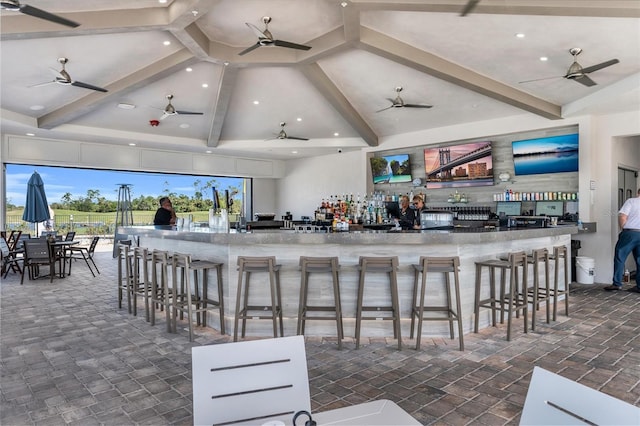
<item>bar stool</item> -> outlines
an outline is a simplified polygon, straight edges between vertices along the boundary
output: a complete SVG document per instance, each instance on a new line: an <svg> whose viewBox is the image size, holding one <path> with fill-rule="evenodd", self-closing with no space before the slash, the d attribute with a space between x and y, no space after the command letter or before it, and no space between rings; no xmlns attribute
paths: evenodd
<svg viewBox="0 0 640 426"><path fill-rule="evenodd" d="M340 296L339 279L339 264L338 257L312 257L300 256L301 279L300 294L297 329L297 335L304 335L305 325L307 320L336 320L338 343L338 348L341 349L344 336ZM334 302L334 306L312 306L308 304L309 276L312 273L319 273L326 272L331 273L332 279ZM335 314L332 316L317 316L309 315L310 312L330 312Z"/></svg>
<svg viewBox="0 0 640 426"><path fill-rule="evenodd" d="M273 335L277 338L278 322L279 319L280 336L284 336L283 326L282 307L280 285L280 265L276 264L276 256L260 257L239 256L237 259L238 271L238 283L234 327L234 341L237 341L238 327L239 320L242 319L242 330L241 337L245 338L246 322L247 319L271 319L273 323ZM270 305L249 305L249 298L250 278L252 273L268 273L269 277L269 281ZM244 278L244 296L243 293L243 276ZM252 310L255 314L250 314Z"/></svg>
<svg viewBox="0 0 640 426"><path fill-rule="evenodd" d="M458 256L450 257L429 257L421 256L419 260L419 264L412 265L414 269L414 275L413 300L410 338L413 338L416 317L418 320L416 342L416 350L420 350L420 346L422 331L422 321L449 321L450 338L454 339L454 332L453 323L457 321L460 350L464 351L464 345L462 323L460 315L461 311L459 280L459 271L460 261ZM425 306L425 298L427 278L427 273L441 273L444 275L445 301L445 305L435 305ZM450 273L453 273L453 281L456 303L456 307L455 311L453 310L451 294L451 284ZM447 315L443 317L424 317L424 312L442 312ZM418 283L422 274L419 299L418 298Z"/></svg>
<svg viewBox="0 0 640 426"><path fill-rule="evenodd" d="M565 295L565 315L569 317L569 291L570 293L569 284L569 258L566 246L561 245L553 247L553 254L549 255L549 259L554 261L554 284L553 289L550 290L554 305L553 310L553 321L556 321L557 317L557 306L558 296ZM563 259L564 271L564 288L559 288L559 269L561 261Z"/></svg>
<svg viewBox="0 0 640 426"><path fill-rule="evenodd" d="M149 299L150 304L151 324L154 327L156 316L156 308L159 307L165 314L167 333L172 331L170 316L170 303L171 295L168 284L169 278L169 252L161 250L153 250L151 256L151 283Z"/></svg>
<svg viewBox="0 0 640 426"><path fill-rule="evenodd" d="M474 332L478 333L479 323L479 312L481 307L491 309L492 326L496 326L496 311L501 311L501 323L504 323L504 314L507 313L507 341L510 341L511 333L512 313L518 315L522 310L524 319L524 332L528 333L527 273L528 269L527 257L525 251L509 253L507 260L494 259L480 262L476 262L475 295L474 312L475 316L474 327ZM490 298L480 299L482 270L485 266L489 269L490 283ZM501 273L499 295L496 295L496 286L495 273L499 269ZM506 271L510 271L509 286L509 291L506 295ZM522 268L522 278L520 282L518 275L518 268Z"/></svg>
<svg viewBox="0 0 640 426"><path fill-rule="evenodd" d="M192 260L190 264L190 269L194 274L194 286L196 306L197 324L206 327L207 315L208 306L218 307L220 320L220 330L221 334L225 335L225 324L224 305L222 281L222 263L204 260ZM208 274L210 270L216 270L218 300L209 299L208 286ZM199 279L200 271L202 274L202 292L200 292ZM202 312L202 321L199 319Z"/></svg>
<svg viewBox="0 0 640 426"><path fill-rule="evenodd" d="M118 283L118 303L119 309L122 309L122 302L124 298L124 294L126 294L129 313L132 313L131 298L132 278L133 280L132 252L131 250L132 240L122 240L118 242L118 265L117 269Z"/></svg>
<svg viewBox="0 0 640 426"><path fill-rule="evenodd" d="M145 318L148 323L150 320L149 295L152 285L149 273L149 269L148 266L151 260L146 247L134 247L132 257L133 261L132 272L132 284L130 288L131 292L133 315L137 317L137 299L139 295L143 298L145 306Z"/></svg>
<svg viewBox="0 0 640 426"><path fill-rule="evenodd" d="M545 248L533 250L530 256L528 256L528 263L533 265L533 285L528 288L528 296L531 297L532 308L531 325L531 329L535 331L536 321L536 313L541 302L545 302L546 312L546 322L550 324L550 290L549 267L549 251ZM540 282L539 278L540 272L540 264L544 264L545 282L544 287L540 287Z"/></svg>
<svg viewBox="0 0 640 426"><path fill-rule="evenodd" d="M359 348L362 320L393 320L394 337L398 340L398 350L402 349L400 322L400 313L398 297L397 276L398 260L398 256L388 257L370 257L360 256L358 266L359 274L359 281L357 301L356 324L355 332L356 344L356 349ZM391 302L391 306L365 306L363 303L364 295L365 277L367 273L384 273L388 275ZM377 315L363 317L363 311L368 312L375 312ZM380 316L380 314L390 312L392 316Z"/></svg>

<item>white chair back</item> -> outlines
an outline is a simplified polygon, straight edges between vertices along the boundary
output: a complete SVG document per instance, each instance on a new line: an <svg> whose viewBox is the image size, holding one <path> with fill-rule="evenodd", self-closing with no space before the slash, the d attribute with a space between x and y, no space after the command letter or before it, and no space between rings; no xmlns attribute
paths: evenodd
<svg viewBox="0 0 640 426"><path fill-rule="evenodd" d="M634 406L618 399L538 367L535 366L529 387L519 425L569 425L573 424L602 425L640 425L640 408Z"/></svg>
<svg viewBox="0 0 640 426"><path fill-rule="evenodd" d="M271 420L284 419L290 424L295 412L302 410L310 411L310 396L304 339L302 335L279 338L211 345L192 348L193 406L194 425L232 424L237 425L261 425Z"/></svg>

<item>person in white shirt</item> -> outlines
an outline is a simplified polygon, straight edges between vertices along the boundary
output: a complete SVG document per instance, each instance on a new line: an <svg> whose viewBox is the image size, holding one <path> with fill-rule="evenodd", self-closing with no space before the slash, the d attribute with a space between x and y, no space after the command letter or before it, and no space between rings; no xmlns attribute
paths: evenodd
<svg viewBox="0 0 640 426"><path fill-rule="evenodd" d="M625 266L625 262L629 254L633 254L636 264L636 285L628 290L632 292L640 293L640 283L637 274L640 269L640 188L635 198L629 198L623 205L619 211L618 216L619 227L622 228L615 247L614 262L613 284L605 287L604 290L609 291L616 291L622 289L622 283Z"/></svg>

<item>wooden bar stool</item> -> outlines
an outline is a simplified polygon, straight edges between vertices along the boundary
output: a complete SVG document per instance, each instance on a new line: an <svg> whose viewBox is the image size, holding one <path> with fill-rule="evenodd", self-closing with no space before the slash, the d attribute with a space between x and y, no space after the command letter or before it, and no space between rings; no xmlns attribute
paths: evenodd
<svg viewBox="0 0 640 426"><path fill-rule="evenodd" d="M464 349L462 322L460 315L461 311L459 278L459 271L460 261L458 256L450 257L428 257L422 256L419 260L419 264L413 264L414 274L413 300L410 337L413 338L416 317L418 320L416 342L416 350L420 349L420 345L422 332L422 321L449 321L450 339L455 339L453 324L456 321L458 325L459 347L462 352ZM435 305L425 306L425 299L427 279L428 273L442 273L444 277L445 299L445 305ZM452 305L450 273L453 273L453 289L455 293L456 308L454 310ZM430 316L424 317L424 312L441 312L447 315L434 317ZM421 279L420 294L418 296L418 284L421 275Z"/></svg>
<svg viewBox="0 0 640 426"><path fill-rule="evenodd" d="M533 266L533 282L532 286L528 288L528 295L531 299L532 306L531 329L535 331L536 321L536 314L539 308L540 302L545 302L546 312L546 322L550 324L550 290L549 267L549 251L545 248L533 250L530 256L528 256L528 263ZM544 287L540 287L540 265L544 264L544 272L545 276Z"/></svg>
<svg viewBox="0 0 640 426"><path fill-rule="evenodd" d="M170 302L171 295L168 284L169 278L169 267L170 257L168 251L157 250L153 250L151 254L151 285L149 298L151 319L151 325L154 326L156 317L156 308L160 308L165 314L167 333L172 331L170 316Z"/></svg>
<svg viewBox="0 0 640 426"><path fill-rule="evenodd" d="M131 294L133 315L137 317L137 300L138 296L143 298L145 306L145 318L148 323L150 320L149 296L152 285L148 267L151 261L151 257L149 255L148 249L143 247L135 247L133 250L133 256L132 277Z"/></svg>
<svg viewBox="0 0 640 426"><path fill-rule="evenodd" d="M569 273L569 259L567 247L563 245L553 247L553 253L548 258L554 262L554 285L552 290L551 288L551 298L553 298L553 321L556 321L557 317L557 304L559 296L564 295L565 307L565 315L569 317L569 294L570 290ZM559 271L561 262L563 263L564 273L564 287L560 289L559 282Z"/></svg>
<svg viewBox="0 0 640 426"><path fill-rule="evenodd" d="M305 326L306 320L336 320L338 343L338 348L341 349L344 336L340 296L339 279L339 264L338 257L312 257L300 256L301 280L298 316L297 331L297 335L304 335ZM320 272L331 273L334 302L334 306L312 306L308 304L309 280L310 273L322 273ZM330 312L334 314L333 316L310 315L309 312Z"/></svg>
<svg viewBox="0 0 640 426"><path fill-rule="evenodd" d="M131 240L122 240L118 242L118 264L117 268L118 284L118 303L119 309L122 309L122 303L125 293L127 298L128 312L132 313L131 293L133 276L133 269L132 260L133 252L131 248L132 242Z"/></svg>
<svg viewBox="0 0 640 426"><path fill-rule="evenodd" d="M481 307L491 309L492 326L496 326L496 312L501 311L501 324L504 320L504 314L507 313L507 340L510 341L511 333L512 313L516 313L517 317L522 310L524 321L524 332L528 333L528 317L527 280L528 262L525 252L514 252L508 254L508 260L493 259L476 263L475 292L474 315L474 332L478 333L479 323L479 312ZM488 267L490 280L489 287L489 298L481 299L481 280L483 267ZM495 273L499 269L501 274L499 294L496 294L496 286ZM509 286L508 295L506 290L507 284L505 275L509 271ZM518 268L522 269L521 281L518 274Z"/></svg>
<svg viewBox="0 0 640 426"><path fill-rule="evenodd" d="M239 320L242 319L242 328L241 337L245 338L246 324L247 319L271 319L273 323L273 330L274 338L278 336L278 320L279 322L280 335L284 336L283 325L282 306L280 284L280 265L277 265L275 256L261 257L238 256L237 260L238 270L238 282L234 328L234 341L237 341ZM253 273L267 273L269 277L269 283L270 305L250 305L249 300L250 278ZM244 279L244 293L243 290L243 277Z"/></svg>
<svg viewBox="0 0 640 426"><path fill-rule="evenodd" d="M204 260L192 260L190 264L190 269L194 274L194 288L196 305L197 325L206 326L207 316L207 312L210 307L217 307L219 311L220 323L220 330L221 334L225 335L225 324L224 305L222 281L222 263ZM217 286L217 296L218 300L209 299L208 284L208 275L211 270L216 270ZM200 273L202 273L202 290L200 293L199 278ZM199 318L202 313L202 320Z"/></svg>
<svg viewBox="0 0 640 426"><path fill-rule="evenodd" d="M358 271L359 269L359 281L357 301L356 324L355 332L356 344L356 349L359 348L362 320L393 320L394 337L398 342L398 350L402 349L400 322L400 313L398 295L397 279L398 257L369 257L361 256L359 259ZM364 297L365 278L368 273L384 273L388 275L389 281L389 290L391 301L391 306L373 306L369 305L365 306L363 301ZM368 312L374 312L375 315L367 316L363 316L363 311ZM390 316L384 315L391 312Z"/></svg>

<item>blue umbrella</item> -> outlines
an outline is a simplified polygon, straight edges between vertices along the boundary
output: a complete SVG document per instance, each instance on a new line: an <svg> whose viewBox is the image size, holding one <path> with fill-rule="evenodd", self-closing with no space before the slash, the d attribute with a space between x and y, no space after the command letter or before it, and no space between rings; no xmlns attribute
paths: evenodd
<svg viewBox="0 0 640 426"><path fill-rule="evenodd" d="M34 171L27 184L27 192L25 206L22 219L25 221L32 223L38 223L50 219L49 208L44 188L44 184L39 174Z"/></svg>

